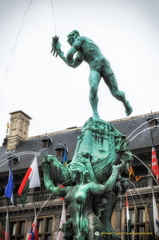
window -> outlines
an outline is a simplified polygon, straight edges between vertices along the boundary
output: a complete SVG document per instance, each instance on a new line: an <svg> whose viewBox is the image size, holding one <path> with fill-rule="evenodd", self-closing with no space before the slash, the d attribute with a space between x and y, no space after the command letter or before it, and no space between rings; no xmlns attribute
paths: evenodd
<svg viewBox="0 0 159 240"><path fill-rule="evenodd" d="M56 153L56 157L59 158L63 157L65 147L66 146L61 143L59 143L57 147L55 149Z"/></svg>
<svg viewBox="0 0 159 240"><path fill-rule="evenodd" d="M39 233L42 233L43 231L43 219L38 219L38 227Z"/></svg>
<svg viewBox="0 0 159 240"><path fill-rule="evenodd" d="M53 239L54 225L54 216L49 216L45 217L41 217L37 219L37 226L39 230L39 240L51 240Z"/></svg>
<svg viewBox="0 0 159 240"><path fill-rule="evenodd" d="M15 235L16 233L16 227L17 223L16 222L12 222L11 225L11 235Z"/></svg>
<svg viewBox="0 0 159 240"><path fill-rule="evenodd" d="M66 144L59 143L57 147L55 148L56 154L56 156L60 162L63 162L64 160L65 164L66 165L69 163L68 158L67 154L68 156L68 148L64 145Z"/></svg>
<svg viewBox="0 0 159 240"><path fill-rule="evenodd" d="M135 222L135 216L134 209L130 209L129 212L130 216L130 220L131 224L134 224Z"/></svg>
<svg viewBox="0 0 159 240"><path fill-rule="evenodd" d="M49 236L45 236L45 240L52 240L52 239L51 235L47 235Z"/></svg>
<svg viewBox="0 0 159 240"><path fill-rule="evenodd" d="M63 149L56 149L56 157L59 158L63 157Z"/></svg>
<svg viewBox="0 0 159 240"><path fill-rule="evenodd" d="M145 209L143 208L138 208L138 222L140 223L144 223L145 221Z"/></svg>
<svg viewBox="0 0 159 240"><path fill-rule="evenodd" d="M49 147L52 142L52 139L50 137L46 136L42 139L42 148L44 149Z"/></svg>
<svg viewBox="0 0 159 240"><path fill-rule="evenodd" d="M46 226L46 231L51 232L52 232L52 218L48 218L47 221L47 226L46 224L47 228Z"/></svg>
<svg viewBox="0 0 159 240"><path fill-rule="evenodd" d="M43 142L43 148L48 148L49 146L49 144L50 142L46 140L41 141Z"/></svg>
<svg viewBox="0 0 159 240"><path fill-rule="evenodd" d="M20 157L15 155L11 155L8 159L8 166L12 165L10 166L12 166L19 162L20 161Z"/></svg>
<svg viewBox="0 0 159 240"><path fill-rule="evenodd" d="M11 221L10 225L11 227L11 240L20 240L24 239L26 231L26 219L22 219L22 220Z"/></svg>
<svg viewBox="0 0 159 240"><path fill-rule="evenodd" d="M150 233L150 225L147 217L147 221L146 218L147 206L146 209L142 206L136 206L134 207L129 207L130 220L131 226L131 238L129 239L136 240L146 240L148 236L149 237L153 237L151 235L147 235L144 233ZM127 231L126 208L125 210L125 229L124 240L127 240Z"/></svg>
<svg viewBox="0 0 159 240"><path fill-rule="evenodd" d="M25 228L25 221L20 221L18 224L18 234L24 234Z"/></svg>
<svg viewBox="0 0 159 240"><path fill-rule="evenodd" d="M37 224L39 236L39 239L37 240L53 240L54 238L54 233L58 231L59 228L60 216L57 216L56 222L55 220L55 216L53 215L51 216L46 216L37 218ZM31 225L30 219L28 223L27 219L17 219L19 220L14 220L10 221L10 228L11 240L24 240L26 236L27 233L29 233ZM33 223L33 218L32 221ZM28 229L29 226L29 231Z"/></svg>
<svg viewBox="0 0 159 240"><path fill-rule="evenodd" d="M148 124L148 126L151 127L156 127L158 124L158 119L154 118L149 118L148 120L147 118Z"/></svg>

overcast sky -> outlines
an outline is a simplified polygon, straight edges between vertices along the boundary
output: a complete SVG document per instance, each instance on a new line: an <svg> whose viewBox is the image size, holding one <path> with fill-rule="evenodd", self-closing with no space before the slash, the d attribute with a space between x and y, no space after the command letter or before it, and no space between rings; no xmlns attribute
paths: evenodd
<svg viewBox="0 0 159 240"><path fill-rule="evenodd" d="M149 113L152 111L159 111L159 102L158 98L159 86L159 0L52 0L52 5L50 0L0 0L0 27L1 31L0 36L0 144L5 136L6 128L6 124L10 117L9 113L18 110L22 110L32 118L30 127L29 136L43 134L63 129L74 126L82 126L92 115L92 111L88 100L89 92L89 86L88 82L89 68L85 62L76 69L69 68L60 58L55 58L50 54L52 37L56 34L60 37L60 41L62 45L62 49L66 54L70 47L67 42L67 34L76 28L81 35L89 37L98 45L105 56L110 62L117 79L120 90L124 91L134 110L131 116ZM121 102L117 101L110 93L103 80L101 80L99 91L99 113L101 118L106 121L118 119L126 117L124 108Z"/></svg>

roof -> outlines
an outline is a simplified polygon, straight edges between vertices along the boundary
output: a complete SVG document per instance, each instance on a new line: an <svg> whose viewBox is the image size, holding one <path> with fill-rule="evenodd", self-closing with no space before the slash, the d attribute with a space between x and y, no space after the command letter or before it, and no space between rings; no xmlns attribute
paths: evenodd
<svg viewBox="0 0 159 240"><path fill-rule="evenodd" d="M69 152L68 153L68 159L71 160L74 154L75 149L77 140L77 138L80 134L82 132L78 128L71 131L66 131L55 133L51 135L50 134L48 139L50 144L48 148L43 148L43 140L48 138L43 136L35 137L21 142L21 143L14 152L6 152L6 147L5 145L1 147L0 148L0 172L2 173L8 170L9 167L8 164L1 165L8 160L7 159L7 158L12 156L13 154L20 157L20 161L13 165L13 170L22 170L27 168L31 163L36 153L37 155L38 161L38 165L41 165L41 159L42 161L41 153L51 155L56 155L55 149L59 144L60 143L64 145L65 145Z"/></svg>
<svg viewBox="0 0 159 240"><path fill-rule="evenodd" d="M148 114L132 117L114 121L112 122L113 124L120 132L125 134L129 143L129 149L134 151L135 150L139 150L152 147L152 144L151 131L152 133L154 144L155 146L159 145L159 112L155 112L155 113ZM150 128L149 124L152 123L153 118L154 120L155 118L158 125L157 126L150 129Z"/></svg>
<svg viewBox="0 0 159 240"><path fill-rule="evenodd" d="M23 115L30 120L33 119L31 117L22 111L20 110L16 111L10 113L11 116L17 114L22 114Z"/></svg>
<svg viewBox="0 0 159 240"><path fill-rule="evenodd" d="M19 161L13 166L13 170L17 171L21 169L21 170L25 169L29 167L34 157L35 153L37 153L38 161L38 165L41 165L41 153L51 155L57 155L55 150L60 143L65 146L68 150L68 159L71 160L74 154L75 148L76 148L77 138L81 133L81 128L73 127L75 128L70 128L65 130L37 136L28 138L19 145L17 149L13 152L6 152L6 145L0 147L0 171L2 175L8 172L8 164L4 164L7 160L7 158L13 154L20 157L20 161ZM140 151L143 149L152 148L152 143L148 119L152 118L153 119L155 118L158 123L159 117L159 112L148 114L117 120L111 122L119 131L127 136L129 143L129 149L132 151ZM156 127L151 130L153 137L155 145L159 147L159 129L157 125ZM44 149L42 140L49 140L49 147Z"/></svg>

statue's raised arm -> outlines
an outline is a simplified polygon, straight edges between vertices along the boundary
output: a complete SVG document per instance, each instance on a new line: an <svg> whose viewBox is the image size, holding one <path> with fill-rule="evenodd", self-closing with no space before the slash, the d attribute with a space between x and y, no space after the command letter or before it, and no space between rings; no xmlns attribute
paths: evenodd
<svg viewBox="0 0 159 240"><path fill-rule="evenodd" d="M81 54L79 53L77 49L73 46L71 48L68 52L66 56L65 56L63 51L61 49L61 45L59 41L59 37L56 36L52 38L52 46L51 53L53 53L53 56L57 57L58 56L69 66L73 68L75 68L79 66L82 62L83 61L82 57L80 57ZM68 34L68 41L70 44L74 41L72 41L72 36L69 36ZM75 39L77 37L77 33L76 35ZM74 58L75 53L76 55Z"/></svg>

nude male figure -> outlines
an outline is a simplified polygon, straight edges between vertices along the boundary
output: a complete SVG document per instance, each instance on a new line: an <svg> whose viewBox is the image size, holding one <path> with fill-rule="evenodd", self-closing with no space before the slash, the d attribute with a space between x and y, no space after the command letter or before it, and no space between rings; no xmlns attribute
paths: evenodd
<svg viewBox="0 0 159 240"><path fill-rule="evenodd" d="M71 45L71 49L70 49L65 57L63 52L61 50L61 45L58 40L58 36L53 38L52 49L53 55L59 56L68 66L75 68L77 67L84 61L88 63L90 68L89 80L90 88L89 99L93 112L93 118L99 118L98 109L98 94L97 96L99 81L103 78L111 93L115 98L123 103L125 110L127 116L131 114L133 109L128 102L125 97L125 93L119 90L117 82L114 74L109 62L104 56L97 45L90 39L86 37L80 35L78 31L74 29L67 37L67 42Z"/></svg>

